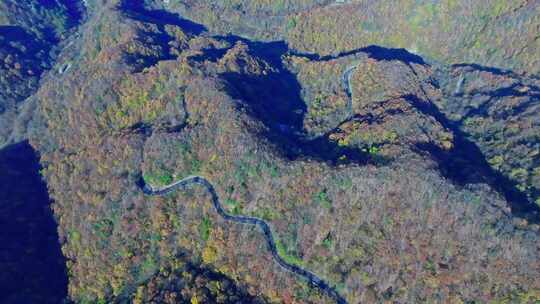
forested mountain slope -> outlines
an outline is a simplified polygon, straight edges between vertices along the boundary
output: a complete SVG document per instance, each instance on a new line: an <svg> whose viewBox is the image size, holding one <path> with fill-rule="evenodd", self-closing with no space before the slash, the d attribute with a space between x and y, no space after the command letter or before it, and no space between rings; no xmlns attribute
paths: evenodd
<svg viewBox="0 0 540 304"><path fill-rule="evenodd" d="M20 1L2 0L0 4L0 148L8 143L12 130L12 126L16 120L18 109L23 103L25 99L35 92L38 88L41 75L52 67L58 50L55 46L61 42L80 21L84 11L81 4L69 1L47 1L25 0Z"/></svg>
<svg viewBox="0 0 540 304"><path fill-rule="evenodd" d="M538 4L533 1L502 2L488 9L488 2L444 1L437 7L430 1L404 2L401 8L388 1L170 1L85 1L86 15L82 24L61 45L61 52L55 58L56 68L44 74L35 93L25 100L14 125L19 138L27 138L40 157L41 173L48 188L69 277L68 298L77 303L269 303L421 303L477 303L489 302L532 303L540 299L539 266L540 128L538 64ZM195 183L163 195L150 195L189 175L209 182L211 187ZM279 259L321 279L324 283L312 285L298 272L290 272ZM245 222L231 220L222 214L264 221L270 232ZM276 246L267 246L270 233Z"/></svg>

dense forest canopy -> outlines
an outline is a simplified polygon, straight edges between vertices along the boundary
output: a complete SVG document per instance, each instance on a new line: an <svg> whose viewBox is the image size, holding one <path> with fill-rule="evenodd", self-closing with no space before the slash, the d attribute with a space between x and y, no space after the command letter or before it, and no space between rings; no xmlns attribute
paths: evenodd
<svg viewBox="0 0 540 304"><path fill-rule="evenodd" d="M399 1L259 0L78 1L0 0L0 220L0 241L7 249L0 260L1 303L232 303L535 303L540 300L539 264L540 202L540 66L538 33L540 4L536 1Z"/></svg>

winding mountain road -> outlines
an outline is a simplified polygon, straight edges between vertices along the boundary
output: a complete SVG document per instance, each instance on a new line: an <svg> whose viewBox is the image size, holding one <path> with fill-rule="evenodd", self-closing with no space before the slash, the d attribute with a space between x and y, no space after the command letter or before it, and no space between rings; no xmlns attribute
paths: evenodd
<svg viewBox="0 0 540 304"><path fill-rule="evenodd" d="M259 227L264 235L269 249L274 259L281 267L302 277L310 283L323 291L338 304L349 304L336 290L336 289L312 272L293 264L288 263L279 255L274 238L269 225L262 219L255 217L231 215L226 212L221 203L218 195L213 185L205 178L201 176L189 176L171 184L158 188L154 188L145 183L142 187L143 192L147 195L156 196L161 196L195 184L202 186L210 193L213 205L218 214L225 220ZM354 71L358 68L356 64L347 68L342 75L342 82L348 98L348 103L347 107L349 111L348 119L353 116L353 93L351 87L351 79Z"/></svg>
<svg viewBox="0 0 540 304"><path fill-rule="evenodd" d="M160 196L195 184L203 186L211 195L212 202L217 213L225 220L259 227L262 231L265 237L269 249L274 259L281 267L298 275L306 279L311 284L317 287L333 299L339 304L347 304L347 301L332 287L326 282L315 274L305 269L287 262L280 256L277 250L275 241L269 225L263 220L259 218L246 216L237 216L228 214L224 209L220 201L216 191L212 184L206 178L199 176L189 176L185 178L163 187L155 189L147 184L142 187L143 192L148 195L155 196Z"/></svg>
<svg viewBox="0 0 540 304"><path fill-rule="evenodd" d="M351 87L351 80L353 73L357 68L357 64L349 67L343 72L342 77L342 82L344 87L348 98L348 107L349 113L350 113L348 118L352 117L354 113L353 110L353 93Z"/></svg>

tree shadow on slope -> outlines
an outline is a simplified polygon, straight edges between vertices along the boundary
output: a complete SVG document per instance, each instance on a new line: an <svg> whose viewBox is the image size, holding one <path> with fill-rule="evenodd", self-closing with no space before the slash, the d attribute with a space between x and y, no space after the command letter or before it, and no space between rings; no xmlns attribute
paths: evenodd
<svg viewBox="0 0 540 304"><path fill-rule="evenodd" d="M17 26L4 25L0 27L0 33L4 36L7 41L18 40L28 43L34 52L35 51L47 47L43 42L39 41L34 42L33 40L38 40L34 36L27 32L23 27Z"/></svg>
<svg viewBox="0 0 540 304"><path fill-rule="evenodd" d="M167 32L166 26L179 26L187 35L199 35L207 31L205 26L198 24L182 18L177 14L162 10L152 10L146 8L143 1L131 1L125 0L120 3L117 8L129 18L140 22L155 25L158 31L145 31L142 33L147 39L143 43L150 46L153 51L159 50L159 54L149 55L140 54L127 56L128 62L137 68L135 72L139 72L144 69L154 65L163 60L172 60L177 58L177 54L173 52L171 43L176 39Z"/></svg>
<svg viewBox="0 0 540 304"><path fill-rule="evenodd" d="M473 63L461 63L457 64L450 65L452 66L450 67L457 67L455 68L464 67L468 67L478 71L488 72L496 75L503 76L516 77L520 77L520 75L511 70L501 69L499 68L486 66ZM539 79L540 78L536 75L529 75L527 76L535 79Z"/></svg>
<svg viewBox="0 0 540 304"><path fill-rule="evenodd" d="M416 108L424 114L433 117L446 128L452 131L456 139L454 147L449 153L432 144L423 144L416 146L422 151L428 152L438 162L441 173L458 185L481 183L486 183L505 197L514 215L526 218L532 223L540 223L540 208L535 204L528 201L526 194L518 189L515 183L505 176L493 169L477 145L468 139L458 126L451 121L432 103L421 102L416 95L403 96ZM320 57L312 54L294 54L298 56L302 56L314 61L325 61L334 60L344 56L352 56L363 52L370 58L380 61L399 61L409 65L413 64L427 65L423 58L404 49L387 48L374 45L340 54ZM516 86L490 91L490 97L521 96L526 93L518 91ZM473 64L467 66L483 71L487 71L500 75L516 75L510 71L504 71L494 68L484 67ZM533 100L538 99L537 94L530 99ZM526 107L528 103L519 106ZM513 110L520 110L520 107Z"/></svg>
<svg viewBox="0 0 540 304"><path fill-rule="evenodd" d="M465 123L466 120L475 116L480 116L487 115L491 107L493 102L500 98L509 97L520 97L529 96L530 98L528 102L521 104L517 107L510 108L513 113L518 113L522 112L534 104L537 104L540 99L540 94L538 93L528 94L530 93L517 90L521 84L514 84L504 88L500 88L490 92L479 92L474 94L482 95L483 97L487 97L485 101L475 108L471 108L468 112L463 115L459 122L461 124ZM507 117L495 117L498 118L504 119ZM508 117L511 113L507 113ZM538 91L538 88L535 89Z"/></svg>
<svg viewBox="0 0 540 304"><path fill-rule="evenodd" d="M228 84L228 93L233 97L243 102L251 115L265 124L268 130L262 134L272 142L287 159L310 158L334 164L341 163L353 163L364 164L373 159L368 154L358 149L343 147L323 136L313 139L309 139L305 136L303 128L303 120L307 108L300 95L301 87L295 76L283 66L281 56L291 51L283 41L271 42L254 42L247 39L232 35L214 37L228 42L232 45L242 42L248 45L250 52L273 66L276 70L265 75L258 76L241 73L226 73L220 74ZM162 50L166 50L161 57L146 58L144 65L138 67L137 72L162 60L173 59L177 57L170 54L169 47L172 38L165 33L164 25L176 25L191 35L200 35L206 32L206 27L182 18L177 14L171 13L164 10L148 10L142 2L124 1L117 7L130 18L143 22L154 24L159 28L161 34L150 33L153 39L158 42ZM191 60L216 60L225 54L227 49L205 49L203 55L196 56Z"/></svg>
<svg viewBox="0 0 540 304"><path fill-rule="evenodd" d="M61 0L60 3L61 3L66 7L68 15L69 15L70 23L71 26L76 26L80 24L85 16L86 12L86 8L83 2L84 1L70 0ZM48 2L55 2L52 0L45 0Z"/></svg>
<svg viewBox="0 0 540 304"><path fill-rule="evenodd" d="M455 124L462 128L469 120L490 115L493 119L495 124L500 123L507 125L514 120L518 120L521 118L527 118L540 117L540 88L533 85L527 85L531 89L526 91L520 90L522 86L521 81L508 86L485 92L474 92L474 99L486 99L476 107L468 107L459 120L455 121ZM538 146L538 136L533 135L536 141L526 136L539 130L537 125L530 130L522 130L511 138L492 140L493 142L505 143L504 149L512 151L519 145L523 149L529 152L528 155L533 155L534 148ZM531 167L516 160L521 155L511 156L515 162L514 168L519 168L527 170L531 170L536 166L540 166L540 159L536 158L528 159L533 161ZM524 194L529 194L529 201L534 200L534 197L540 197L540 189L536 187L532 184L528 184ZM481 136L485 138L497 138L496 133L487 131ZM507 97L514 98L523 96L524 100L518 104L513 104L516 100L506 99ZM503 103L509 106L506 108L496 108L498 103ZM531 204L538 207L535 203ZM502 145L499 149L503 149Z"/></svg>
<svg viewBox="0 0 540 304"><path fill-rule="evenodd" d="M227 82L227 91L230 96L242 102L251 116L264 123L266 130L261 134L277 147L281 154L290 160L301 159L312 159L333 165L351 163L363 165L369 162L379 164L385 161L379 158L375 161L371 156L360 149L340 146L334 141L330 140L327 134L314 138L309 138L306 133L303 124L307 106L301 96L302 87L294 74L283 65L282 56L291 52L284 41L268 42L255 42L239 37L231 35L217 38L226 40L232 45L241 42L247 45L250 53L255 57L262 59L273 67L273 71L256 75L238 72L227 72L219 75ZM210 50L211 56L215 58L222 51Z"/></svg>
<svg viewBox="0 0 540 304"><path fill-rule="evenodd" d="M372 45L365 47L356 49L340 53L336 55L329 55L321 56L317 54L297 52L293 50L288 51L293 55L306 58L315 61L330 61L345 57L352 56L359 54L366 54L370 58L380 61L399 61L409 65L413 63L424 65L427 64L421 56L409 52L405 49L401 48L389 48L376 45Z"/></svg>
<svg viewBox="0 0 540 304"><path fill-rule="evenodd" d="M26 141L6 147L0 151L0 266L0 285L2 289L0 296L0 303L62 303L66 297L68 280L65 259L62 254L57 233L57 225L49 208L50 201L46 186L41 179L39 172L40 166L37 154Z"/></svg>
<svg viewBox="0 0 540 304"><path fill-rule="evenodd" d="M445 177L453 181L455 185L463 186L467 184L474 184L485 183L489 185L500 194L503 195L511 208L511 212L516 216L526 218L531 222L536 223L540 223L540 208L536 205L529 202L526 194L519 190L514 182L491 167L486 158L478 146L467 138L466 134L462 132L458 126L450 120L433 104L423 102L413 95L409 95L404 97L414 106L423 113L435 118L438 122L446 128L452 131L454 135L454 146L450 151L446 151L432 144L423 144L417 145L418 149L429 153L438 164L441 172Z"/></svg>
<svg viewBox="0 0 540 304"><path fill-rule="evenodd" d="M226 275L198 262L193 262L190 258L191 254L185 252L181 252L174 257L180 267L176 266L173 270L168 266L161 266L159 271L153 274L143 281L134 286L127 286L116 300L117 303L132 303L138 289L142 287L146 289L146 298L141 299L145 302L164 303L175 294L177 303L188 303L191 299L194 292L197 296L198 303L232 303L259 304L270 302L262 296L253 296L242 286ZM215 286L220 286L220 288L215 288Z"/></svg>
<svg viewBox="0 0 540 304"><path fill-rule="evenodd" d="M408 65L415 64L426 65L423 58L404 49L388 48L374 45L335 55L321 56L317 54L302 54L290 49L284 41L266 42L257 42L233 35L213 37L227 41L231 45L241 42L247 45L251 54L271 64L274 69L271 73L256 75L238 72L228 72L220 74L227 83L227 91L232 97L241 101L250 115L264 123L266 128L262 135L275 145L284 156L291 160L302 158L313 159L334 165L344 163L364 164L369 163L385 164L392 160L378 158L376 163L369 154L358 149L340 146L328 137L331 132L316 138L308 138L303 127L303 122L307 107L301 96L301 86L295 75L285 68L282 62L282 56L288 54L307 58L316 61L327 61L363 53L376 60L383 61L400 61ZM445 127L454 132L456 139L454 148L448 152L429 144L417 145L420 151L428 152L438 162L442 174L449 178L458 185L464 185L470 183L487 183L500 193L505 196L512 208L513 213L537 217L538 208L527 203L526 196L516 188L514 184L491 167L477 145L468 139L437 107L420 102L416 96L407 96L408 101L423 113L435 118ZM200 34L206 31L205 27L183 19L177 15L162 11L149 11L139 4L124 4L125 9L137 13L131 17L161 24L175 24L187 30L193 29L192 33ZM223 56L230 48L223 49L208 49L194 60L216 60ZM507 94L514 94L508 90Z"/></svg>
<svg viewBox="0 0 540 304"><path fill-rule="evenodd" d="M52 46L44 41L38 39L33 34L28 32L23 28L19 26L0 26L0 57L5 58L0 67L3 76L0 80L0 97L2 97L0 103L4 103L11 100L17 102L21 101L28 97L35 90L39 78L43 72L51 67L51 56L48 54Z"/></svg>
<svg viewBox="0 0 540 304"><path fill-rule="evenodd" d="M195 35L199 35L207 30L205 26L183 18L178 14L169 12L165 10L159 10L147 9L144 4L144 1L137 1L123 0L119 6L119 9L127 14L131 18L142 22L155 24L160 26L169 25L173 25L181 27L184 32Z"/></svg>
<svg viewBox="0 0 540 304"><path fill-rule="evenodd" d="M455 122L461 125L465 123L466 120L475 116L484 116L489 115L489 110L494 103L506 97L527 97L528 101L520 104L517 107L511 106L508 111L499 114L494 118L499 119L506 119L511 115L522 115L530 107L539 103L540 97L540 87L536 86L531 83L524 84L524 77L508 70L503 70L491 67L487 67L474 64L457 64L452 67L465 67L471 69L469 72L486 72L493 75L509 77L513 82L504 86L493 88L474 90L466 94L457 90L451 94L450 98L456 97L469 99L469 102L478 99L484 99L484 101L478 105L474 106L468 106L463 113L460 113L461 119ZM538 78L529 74L526 78L538 80ZM529 89L523 90L525 85Z"/></svg>
<svg viewBox="0 0 540 304"><path fill-rule="evenodd" d="M53 15L57 11L63 11L66 19L66 26L70 28L78 26L82 21L86 12L86 8L83 1L71 0L37 0L39 6L49 11L49 14ZM47 29L49 38L53 38L56 36L54 28ZM35 7L33 6L30 8L35 11L36 11Z"/></svg>

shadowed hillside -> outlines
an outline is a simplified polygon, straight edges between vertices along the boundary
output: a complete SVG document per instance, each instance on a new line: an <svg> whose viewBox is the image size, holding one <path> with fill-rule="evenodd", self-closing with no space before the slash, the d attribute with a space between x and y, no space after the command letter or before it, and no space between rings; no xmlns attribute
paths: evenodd
<svg viewBox="0 0 540 304"><path fill-rule="evenodd" d="M50 207L50 201L46 186L41 179L39 159L32 147L26 141L3 148L0 152L0 266L0 285L2 289L0 296L0 302L8 304L27 303L61 303L66 298L68 280L67 276L66 261L61 252L56 222L53 217Z"/></svg>
<svg viewBox="0 0 540 304"><path fill-rule="evenodd" d="M0 2L0 147L6 145L11 135L13 125L16 121L19 107L23 104L24 100L33 94L37 89L41 78L44 73L53 67L56 56L60 51L57 47L82 20L84 13L82 3L75 1L48 1L26 0L15 1L7 0Z"/></svg>

